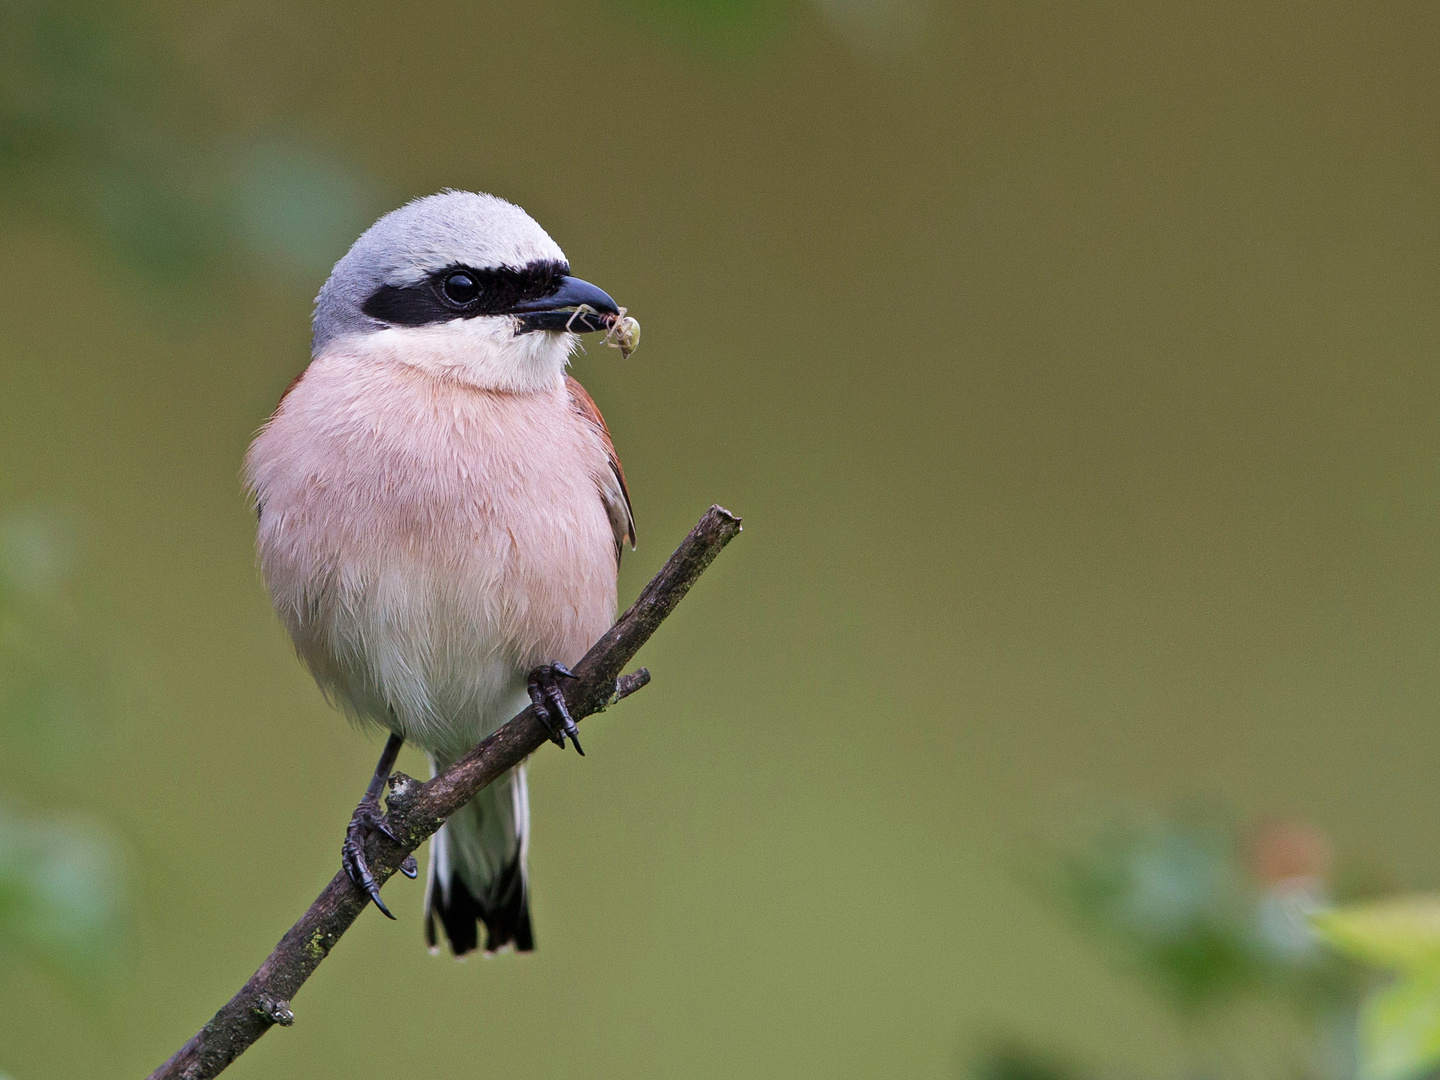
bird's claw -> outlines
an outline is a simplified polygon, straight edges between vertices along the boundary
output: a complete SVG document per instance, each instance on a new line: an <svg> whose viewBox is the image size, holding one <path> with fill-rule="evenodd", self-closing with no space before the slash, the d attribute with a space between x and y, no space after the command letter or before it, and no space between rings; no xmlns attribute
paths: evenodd
<svg viewBox="0 0 1440 1080"><path fill-rule="evenodd" d="M559 682L561 678L573 680L579 677L564 664L541 665L531 673L528 682L528 692L538 717L549 732L552 740L563 750L567 736L580 755L585 756L578 737L578 729L570 714Z"/></svg>
<svg viewBox="0 0 1440 1080"><path fill-rule="evenodd" d="M398 844L403 843L390 827L378 804L378 800L367 797L358 805L346 830L346 838L342 845L342 864L347 874L355 885L368 895L382 914L391 919L396 919L381 898L379 885L369 868L365 853L365 844L371 834L378 832ZM409 878L415 878L419 871L414 856L408 856L399 869Z"/></svg>

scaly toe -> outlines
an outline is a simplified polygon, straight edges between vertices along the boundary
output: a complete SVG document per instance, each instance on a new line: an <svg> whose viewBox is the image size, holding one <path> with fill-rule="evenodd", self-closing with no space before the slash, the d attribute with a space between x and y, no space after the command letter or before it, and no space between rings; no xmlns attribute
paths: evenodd
<svg viewBox="0 0 1440 1080"><path fill-rule="evenodd" d="M569 713L566 701L558 685L553 682L544 688L547 704L561 717L561 730L564 736L568 736L581 757L585 755L578 739L578 728Z"/></svg>
<svg viewBox="0 0 1440 1080"><path fill-rule="evenodd" d="M347 874L355 885L368 895L382 913L388 918L394 920L395 916L391 913L381 897L378 883L370 871L363 852L363 844L356 840L348 838L342 848L342 862Z"/></svg>
<svg viewBox="0 0 1440 1080"><path fill-rule="evenodd" d="M380 812L378 806L367 802L363 802L357 807L346 832L346 838L342 845L342 865L352 882L368 896L385 916L391 919L395 918L381 898L379 885L369 867L364 852L365 842L371 832L379 832L395 842L400 842Z"/></svg>
<svg viewBox="0 0 1440 1080"><path fill-rule="evenodd" d="M542 666L531 673L527 686L528 693L538 718L549 733L552 741L563 750L565 733L563 725L558 728L554 722L550 701L554 690L554 682L553 669L549 666ZM563 712L563 698L561 698L562 716L569 719Z"/></svg>

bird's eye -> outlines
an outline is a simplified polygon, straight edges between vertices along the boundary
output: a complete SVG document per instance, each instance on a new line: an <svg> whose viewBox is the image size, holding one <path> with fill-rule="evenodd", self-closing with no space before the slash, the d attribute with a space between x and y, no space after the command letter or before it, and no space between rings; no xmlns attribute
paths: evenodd
<svg viewBox="0 0 1440 1080"><path fill-rule="evenodd" d="M464 271L455 271L446 276L443 282L442 287L445 297L453 303L459 305L465 305L474 301L479 296L480 288L478 284L470 274Z"/></svg>

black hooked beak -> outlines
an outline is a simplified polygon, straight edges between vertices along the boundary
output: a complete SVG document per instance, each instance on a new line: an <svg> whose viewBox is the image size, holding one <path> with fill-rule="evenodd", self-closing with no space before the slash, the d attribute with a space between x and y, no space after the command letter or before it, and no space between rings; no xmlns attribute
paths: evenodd
<svg viewBox="0 0 1440 1080"><path fill-rule="evenodd" d="M519 334L542 330L559 330L577 333L608 331L621 312L614 300L601 289L579 278L567 276L560 279L559 289L545 297L521 302L513 306L509 313L520 316Z"/></svg>

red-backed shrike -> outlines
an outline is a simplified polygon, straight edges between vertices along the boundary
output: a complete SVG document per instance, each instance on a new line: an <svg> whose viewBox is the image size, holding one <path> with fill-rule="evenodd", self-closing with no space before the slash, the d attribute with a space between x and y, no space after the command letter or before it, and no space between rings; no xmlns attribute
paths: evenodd
<svg viewBox="0 0 1440 1080"><path fill-rule="evenodd" d="M561 248L522 209L491 195L449 191L410 203L378 220L337 264L316 300L311 361L248 450L245 472L259 512L259 562L274 605L306 664L328 697L358 721L391 732L375 776L347 832L343 861L352 878L385 910L362 853L366 831L384 827L378 798L403 740L427 750L434 769L445 768L532 701L562 749L567 735L581 749L557 682L614 620L619 550L636 536L624 476L603 419L584 389L564 372L579 333L614 329L622 313L605 292L573 276ZM528 799L523 765L485 789L433 837L426 900L426 937L434 948L438 921L457 956L476 948L482 922L486 951L534 948L527 895Z"/></svg>

